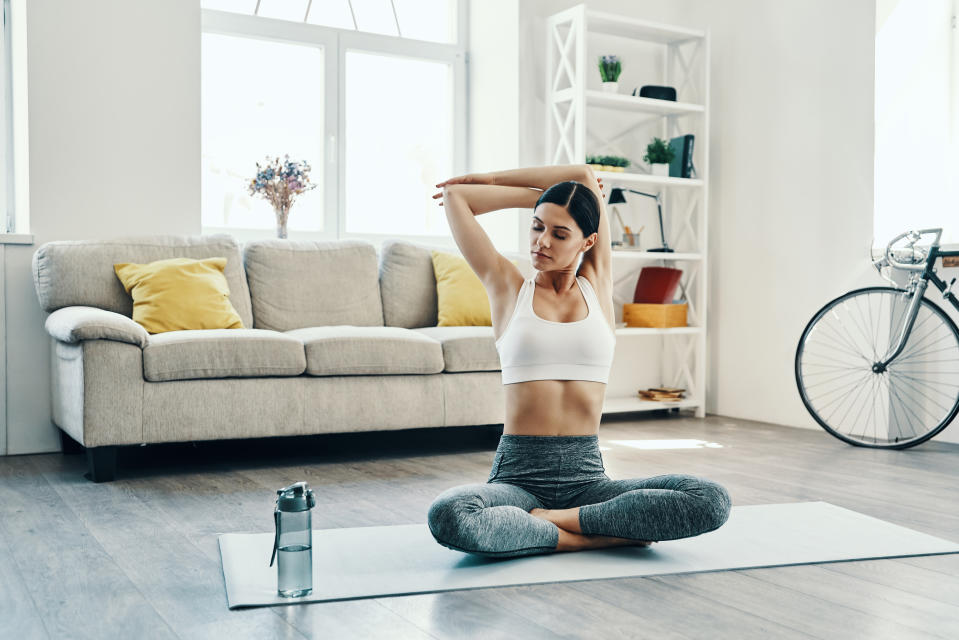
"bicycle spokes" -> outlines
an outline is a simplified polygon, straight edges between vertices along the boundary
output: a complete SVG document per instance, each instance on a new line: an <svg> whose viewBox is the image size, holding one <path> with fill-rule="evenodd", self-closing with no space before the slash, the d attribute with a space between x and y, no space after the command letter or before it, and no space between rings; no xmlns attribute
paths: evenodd
<svg viewBox="0 0 959 640"><path fill-rule="evenodd" d="M924 298L920 301L913 324L901 352L885 366L881 365L895 350L909 319L909 309L914 297L899 289L875 287L848 293L827 304L808 325L797 350L796 375L804 403L820 424L847 442L872 446L903 447L926 439L949 423L959 405L959 335L954 325L939 308Z"/></svg>

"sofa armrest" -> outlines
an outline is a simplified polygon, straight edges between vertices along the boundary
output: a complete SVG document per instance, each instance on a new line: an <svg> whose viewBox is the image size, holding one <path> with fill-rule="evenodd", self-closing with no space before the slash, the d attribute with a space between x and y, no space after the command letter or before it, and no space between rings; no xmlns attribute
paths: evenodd
<svg viewBox="0 0 959 640"><path fill-rule="evenodd" d="M128 343L141 347L145 346L150 335L140 324L121 314L95 307L83 306L67 306L52 312L45 322L45 328L50 335L64 343L75 343L85 340L105 339Z"/></svg>

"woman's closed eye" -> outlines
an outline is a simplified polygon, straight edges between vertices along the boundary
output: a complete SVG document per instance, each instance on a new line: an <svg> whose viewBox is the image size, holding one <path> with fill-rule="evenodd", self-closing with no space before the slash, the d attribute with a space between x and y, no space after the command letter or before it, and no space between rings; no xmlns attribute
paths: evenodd
<svg viewBox="0 0 959 640"><path fill-rule="evenodd" d="M566 237L562 235L556 234L554 234L555 237L562 240L566 239ZM537 227L535 226L531 228L536 231L542 231L544 227Z"/></svg>

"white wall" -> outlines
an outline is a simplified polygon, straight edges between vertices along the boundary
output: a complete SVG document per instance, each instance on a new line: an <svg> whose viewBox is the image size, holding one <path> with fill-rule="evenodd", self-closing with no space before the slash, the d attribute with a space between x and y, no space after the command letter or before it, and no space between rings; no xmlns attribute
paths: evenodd
<svg viewBox="0 0 959 640"><path fill-rule="evenodd" d="M29 187L30 233L34 234L35 246L6 245L3 268L6 303L7 408L7 454L59 450L59 442L50 417L49 344L31 273L31 255L40 244L53 240L89 239L142 234L195 234L200 232L200 163L199 4L197 0L165 0L161 2L118 0L93 0L81 3L52 0L30 0L26 5L29 93Z"/></svg>

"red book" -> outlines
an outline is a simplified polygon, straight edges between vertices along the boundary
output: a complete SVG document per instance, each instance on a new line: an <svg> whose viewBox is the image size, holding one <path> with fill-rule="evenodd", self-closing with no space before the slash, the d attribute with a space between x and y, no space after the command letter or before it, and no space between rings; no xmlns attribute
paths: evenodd
<svg viewBox="0 0 959 640"><path fill-rule="evenodd" d="M678 269L663 267L643 267L635 289L633 303L641 303L672 304L675 291L683 271Z"/></svg>

